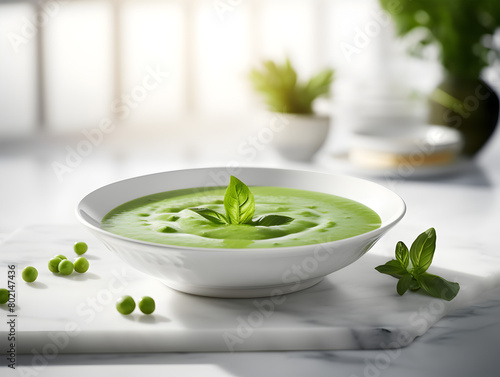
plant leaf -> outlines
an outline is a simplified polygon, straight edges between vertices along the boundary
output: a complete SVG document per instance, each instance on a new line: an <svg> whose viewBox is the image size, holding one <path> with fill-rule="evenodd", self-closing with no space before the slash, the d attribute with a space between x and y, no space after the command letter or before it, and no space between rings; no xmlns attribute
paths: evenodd
<svg viewBox="0 0 500 377"><path fill-rule="evenodd" d="M288 58L283 64L277 64L270 60L262 62L262 66L251 70L249 78L255 90L260 93L269 109L276 112L307 114L313 113L312 104L317 97L323 95L328 94L334 75L333 70L327 68L311 78L307 83L299 82L297 78L297 73Z"/></svg>
<svg viewBox="0 0 500 377"><path fill-rule="evenodd" d="M409 275L409 272L404 268L403 267L399 261L393 259L387 262L383 265L380 265L374 268L381 273L390 275L397 278L400 278L405 275Z"/></svg>
<svg viewBox="0 0 500 377"><path fill-rule="evenodd" d="M407 246L401 241L399 241L396 246L395 252L396 258L401 264L405 269L407 269L409 264L409 252Z"/></svg>
<svg viewBox="0 0 500 377"><path fill-rule="evenodd" d="M326 69L321 71L310 79L305 88L305 89L311 97L311 98L315 98L322 95L328 95L330 87L334 77L334 71L331 69Z"/></svg>
<svg viewBox="0 0 500 377"><path fill-rule="evenodd" d="M410 287L408 288L412 291L418 291L420 288L420 284L418 282L414 277L410 283Z"/></svg>
<svg viewBox="0 0 500 377"><path fill-rule="evenodd" d="M397 284L397 292L401 297L410 287L413 279L414 279L412 275L408 274L404 275L399 279L399 280Z"/></svg>
<svg viewBox="0 0 500 377"><path fill-rule="evenodd" d="M294 220L293 218L286 216L270 214L271 215L264 215L257 218L253 220L250 224L256 226L272 226L283 225L288 223Z"/></svg>
<svg viewBox="0 0 500 377"><path fill-rule="evenodd" d="M450 301L458 294L460 287L458 283L447 281L446 279L425 272L432 262L436 244L436 234L434 228L430 228L418 236L411 246L409 254L413 269L408 269L408 250L405 244L400 241L396 246L396 260L390 260L384 265L379 266L375 268L379 272L390 275L399 279L397 286L398 295L402 295L409 289L416 292L422 288L428 295Z"/></svg>
<svg viewBox="0 0 500 377"><path fill-rule="evenodd" d="M459 284L455 282L451 282L445 279L438 276L427 273L424 273L416 277L422 289L430 295L434 297L441 298L450 301L455 298L458 293L460 289Z"/></svg>
<svg viewBox="0 0 500 377"><path fill-rule="evenodd" d="M224 215L217 212L213 210L205 208L194 207L188 209L198 214L208 220L214 223L219 224L228 224L228 221Z"/></svg>
<svg viewBox="0 0 500 377"><path fill-rule="evenodd" d="M433 257L436 245L436 233L434 228L431 228L420 234L411 246L410 251L410 258L414 269L418 274L422 274L428 269L432 262Z"/></svg>
<svg viewBox="0 0 500 377"><path fill-rule="evenodd" d="M230 176L230 182L225 193L224 200L224 205L228 222L232 224L245 224L251 221L255 211L255 201L254 196L246 185L234 176Z"/></svg>

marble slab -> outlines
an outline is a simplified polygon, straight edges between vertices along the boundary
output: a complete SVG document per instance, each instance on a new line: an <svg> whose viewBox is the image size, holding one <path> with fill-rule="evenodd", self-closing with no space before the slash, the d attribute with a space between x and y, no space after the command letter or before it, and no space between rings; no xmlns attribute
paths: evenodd
<svg viewBox="0 0 500 377"><path fill-rule="evenodd" d="M461 291L455 300L449 302L414 293L399 297L395 290L396 280L375 271L374 267L385 262L388 258L371 252L344 269L334 273L312 288L292 294L271 299L218 299L194 296L177 292L126 265L110 252L82 227L71 225L35 225L21 229L5 240L0 246L0 287L6 285L8 265L15 265L18 278L16 282L16 334L15 346L17 353L39 354L47 358L54 354L67 353L136 352L179 352L285 350L321 350L398 348L405 346L424 333L442 317L479 299L481 293L490 288L498 286L500 281L500 258L479 258L474 265L475 274L465 274L458 262L456 270L450 262L446 269L431 267L432 272L461 283ZM90 245L86 255L91 265L88 273L66 276L55 275L47 270L47 260L55 254L64 254L70 258L77 257L72 250L72 243L82 240ZM138 299L144 295L153 296L158 307L153 315L145 316L137 310L130 316L121 316L114 307L115 300L126 293ZM0 348L8 347L8 309L4 304L0 309ZM21 270L28 265L34 266L40 271L36 283L27 284L20 278Z"/></svg>

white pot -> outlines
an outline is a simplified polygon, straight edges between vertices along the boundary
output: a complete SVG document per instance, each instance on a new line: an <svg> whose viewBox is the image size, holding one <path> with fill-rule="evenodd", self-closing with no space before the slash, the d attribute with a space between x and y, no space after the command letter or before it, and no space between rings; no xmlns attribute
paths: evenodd
<svg viewBox="0 0 500 377"><path fill-rule="evenodd" d="M310 161L326 140L330 126L330 117L319 115L306 115L278 113L273 113L281 126L274 134L272 145L282 157L294 161Z"/></svg>

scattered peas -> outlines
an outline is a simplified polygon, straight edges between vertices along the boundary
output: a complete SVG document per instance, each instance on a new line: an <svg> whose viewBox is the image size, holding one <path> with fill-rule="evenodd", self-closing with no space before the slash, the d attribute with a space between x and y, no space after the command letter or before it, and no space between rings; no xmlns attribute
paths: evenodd
<svg viewBox="0 0 500 377"><path fill-rule="evenodd" d="M84 242L75 242L74 247L75 254L82 255L88 250L88 245Z"/></svg>
<svg viewBox="0 0 500 377"><path fill-rule="evenodd" d="M1 288L0 291L0 304L4 304L8 302L10 295L9 291L7 289L3 288Z"/></svg>
<svg viewBox="0 0 500 377"><path fill-rule="evenodd" d="M66 259L65 259L61 261L58 266L59 273L60 273L63 275L69 275L73 272L74 268L74 266L72 262Z"/></svg>
<svg viewBox="0 0 500 377"><path fill-rule="evenodd" d="M118 299L116 303L116 309L122 314L126 315L131 314L134 310L136 306L135 302L131 296L125 295Z"/></svg>
<svg viewBox="0 0 500 377"><path fill-rule="evenodd" d="M89 264L88 260L84 257L78 257L74 262L74 270L79 273L85 273L89 268Z"/></svg>
<svg viewBox="0 0 500 377"><path fill-rule="evenodd" d="M83 257L80 257L75 260L74 264L68 260L66 256L59 254L50 259L48 263L48 270L54 273L60 273L63 275L69 275L74 271L81 273L85 273L89 267L89 263L87 259ZM38 275L37 269L31 266L27 266L22 272L22 278L27 282L33 282L37 279ZM83 255L88 249L86 242L75 242L74 247L74 251L79 255ZM5 293L8 301L9 293L6 289L0 289L0 303L2 303Z"/></svg>
<svg viewBox="0 0 500 377"><path fill-rule="evenodd" d="M51 272L55 273L59 272L58 264L62 261L62 259L58 257L53 257L55 258L50 259L48 263L48 268Z"/></svg>
<svg viewBox="0 0 500 377"><path fill-rule="evenodd" d="M30 283L35 281L36 280L38 276L38 272L37 269L31 266L28 266L24 268L22 272L22 277L25 281Z"/></svg>
<svg viewBox="0 0 500 377"><path fill-rule="evenodd" d="M138 303L139 308L143 313L148 315L154 312L155 308L155 303L154 299L148 296L143 296Z"/></svg>

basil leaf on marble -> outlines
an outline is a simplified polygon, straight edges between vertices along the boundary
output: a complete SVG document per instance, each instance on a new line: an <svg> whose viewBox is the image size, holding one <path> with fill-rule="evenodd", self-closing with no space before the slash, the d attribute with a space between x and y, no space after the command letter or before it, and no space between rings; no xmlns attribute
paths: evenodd
<svg viewBox="0 0 500 377"><path fill-rule="evenodd" d="M255 201L254 196L248 187L236 177L231 176L229 185L225 193L224 200L224 205L228 221L232 224L244 224L252 221L255 210Z"/></svg>
<svg viewBox="0 0 500 377"><path fill-rule="evenodd" d="M414 292L418 291L420 288L420 286L417 280L416 279L412 279L412 281L410 283L410 287L409 289Z"/></svg>
<svg viewBox="0 0 500 377"><path fill-rule="evenodd" d="M411 284L414 279L412 275L410 274L404 274L399 280L397 284L397 293L401 296L409 289L410 289Z"/></svg>
<svg viewBox="0 0 500 377"><path fill-rule="evenodd" d="M396 259L399 261L403 268L407 268L409 264L409 252L407 246L401 241L399 241L396 246L395 255L396 255Z"/></svg>
<svg viewBox="0 0 500 377"><path fill-rule="evenodd" d="M411 246L410 251L410 258L414 269L421 273L425 272L429 267L431 265L436 245L436 233L434 228L431 228L420 234Z"/></svg>
<svg viewBox="0 0 500 377"><path fill-rule="evenodd" d="M451 282L441 277L427 273L423 273L417 277L420 287L431 296L444 299L450 301L455 298L458 293L460 289L459 284L455 282Z"/></svg>
<svg viewBox="0 0 500 377"><path fill-rule="evenodd" d="M401 264L398 260L393 259L387 262L383 265L382 265L375 267L376 270L381 273L390 275L394 277L399 278L405 275L409 274L409 273Z"/></svg>
<svg viewBox="0 0 500 377"><path fill-rule="evenodd" d="M436 246L436 233L434 228L431 228L419 235L412 245L409 252L405 244L401 241L397 243L395 251L396 258L389 261L381 265L374 268L381 273L391 275L399 280L396 287L397 293L401 296L408 291L418 291L421 289L431 296L443 299L450 301L455 298L461 288L458 283L449 281L439 276L430 274L426 272L432 262ZM409 260L411 260L411 267L409 261Z"/></svg>
<svg viewBox="0 0 500 377"><path fill-rule="evenodd" d="M286 216L271 214L267 215L264 215L256 218L251 221L250 224L256 226L267 226L265 227L272 226L283 225L289 223L294 220L293 218Z"/></svg>

